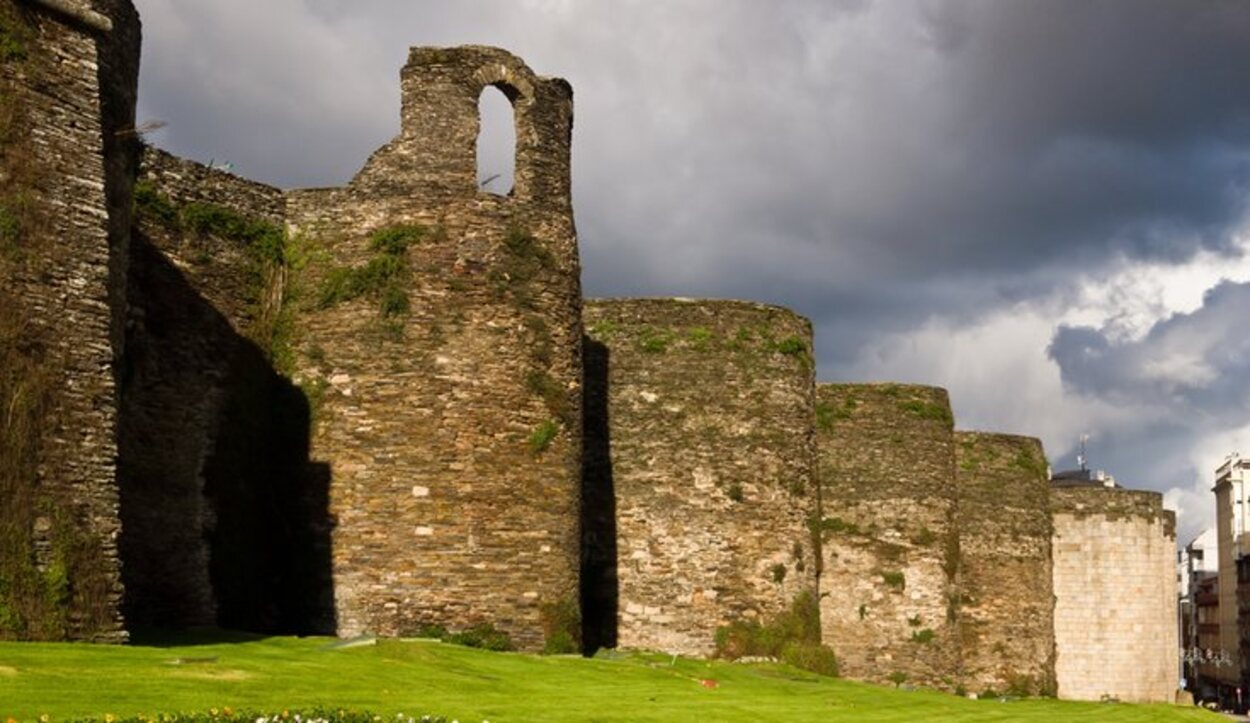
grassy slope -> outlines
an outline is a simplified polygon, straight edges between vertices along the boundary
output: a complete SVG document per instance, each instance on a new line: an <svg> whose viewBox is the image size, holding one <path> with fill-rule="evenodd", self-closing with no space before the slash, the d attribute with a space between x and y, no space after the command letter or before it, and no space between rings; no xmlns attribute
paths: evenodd
<svg viewBox="0 0 1250 723"><path fill-rule="evenodd" d="M430 642L383 641L374 646L326 650L326 639L272 638L263 640L170 647L112 647L66 644L0 644L0 718L33 719L46 712L54 717L120 715L223 707L275 709L319 705L365 709L388 715L438 713L468 721L763 721L767 720L942 721L1220 721L1200 710L1160 706L1085 704L1050 701L970 701L938 693L901 691L818 677L778 665L740 665L640 655L591 660L485 652ZM698 684L706 677L720 684L713 690ZM202 660L174 665L177 658Z"/></svg>

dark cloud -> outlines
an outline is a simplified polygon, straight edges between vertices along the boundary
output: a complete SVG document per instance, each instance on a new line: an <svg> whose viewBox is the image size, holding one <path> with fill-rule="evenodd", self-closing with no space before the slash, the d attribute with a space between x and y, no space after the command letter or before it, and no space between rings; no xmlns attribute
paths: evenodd
<svg viewBox="0 0 1250 723"><path fill-rule="evenodd" d="M1244 321L1250 308L1250 283L1224 282L1207 292L1201 308L1191 313L1174 315L1154 325L1142 339L1115 341L1103 330L1086 327L1060 326L1049 348L1050 357L1059 365L1064 384L1080 393L1122 402L1165 404L1191 419L1196 412L1206 417L1227 420L1228 416L1247 421L1250 398L1250 335L1244 334Z"/></svg>
<svg viewBox="0 0 1250 723"><path fill-rule="evenodd" d="M881 376L862 362L865 350L902 349L932 324L956 333L1022 306L1062 311L1089 278L1147 265L1180 265L1208 252L1233 258L1243 247L1250 197L1250 2L1239 0L1055 0L848 2L480 0L470 2L303 0L176 2L136 0L146 22L140 117L169 122L155 142L189 157L230 161L244 175L283 186L342 184L398 127L398 73L409 45L493 44L511 49L541 74L565 76L575 88L574 191L586 290L589 295L665 295L751 298L789 306L814 319L822 378ZM1211 293L1201 310L1164 321L1138 341L1124 341L1112 327L1064 327L1043 351L1054 322L1043 321L1031 359L1053 378L1057 363L1069 394L1092 400L1108 458L1155 488L1194 466L1184 455L1201 433L1246 424L1250 370L1227 350L1249 351L1235 337L1235 313L1249 301L1242 285L1228 284ZM993 422L1005 379L965 388L958 404ZM959 371L930 361L955 351L937 345L906 371L910 380L944 384ZM973 333L982 356L996 355L996 338ZM1152 449L1166 454L1147 476L1142 461ZM1072 419L1073 440L1086 420Z"/></svg>

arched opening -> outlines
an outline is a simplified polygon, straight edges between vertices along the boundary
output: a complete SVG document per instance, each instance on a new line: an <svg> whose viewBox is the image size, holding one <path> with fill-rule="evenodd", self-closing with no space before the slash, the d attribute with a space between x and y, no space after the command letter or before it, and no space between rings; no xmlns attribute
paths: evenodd
<svg viewBox="0 0 1250 723"><path fill-rule="evenodd" d="M476 146L477 182L479 189L498 195L510 195L514 185L516 146L515 115L512 101L516 90L506 86L491 85L484 88L479 98L479 110L480 128Z"/></svg>

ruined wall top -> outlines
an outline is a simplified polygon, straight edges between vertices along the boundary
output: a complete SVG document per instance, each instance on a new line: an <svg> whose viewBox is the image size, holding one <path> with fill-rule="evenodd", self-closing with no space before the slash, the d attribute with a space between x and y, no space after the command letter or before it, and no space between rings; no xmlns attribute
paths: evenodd
<svg viewBox="0 0 1250 723"><path fill-rule="evenodd" d="M537 76L522 60L502 49L483 46L463 46L451 48L413 47L401 72L402 102L400 135L372 156L351 186L378 195L401 195L415 192L443 196L471 196L479 192L476 185L476 145L480 124L477 101L487 86L497 87L511 102L515 113L516 147L515 178L510 200L570 206L570 155L572 120L572 87L564 80Z"/></svg>

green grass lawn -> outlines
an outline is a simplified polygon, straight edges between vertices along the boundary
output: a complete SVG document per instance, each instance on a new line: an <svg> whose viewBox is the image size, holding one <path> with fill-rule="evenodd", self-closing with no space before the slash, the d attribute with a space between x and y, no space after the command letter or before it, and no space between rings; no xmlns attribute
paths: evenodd
<svg viewBox="0 0 1250 723"><path fill-rule="evenodd" d="M589 659L487 652L434 642L380 641L375 645L334 649L327 639L266 638L197 644L190 638L166 647L0 643L0 719L34 720L47 713L55 720L78 716L132 715L220 708L276 710L317 706L368 710L385 716L439 714L467 723L479 721L792 721L1217 721L1223 719L1199 710L1162 705L1088 704L1052 701L973 701L933 692L899 690L820 677L781 665L711 662L649 654L622 654ZM716 680L714 689L699 682Z"/></svg>

